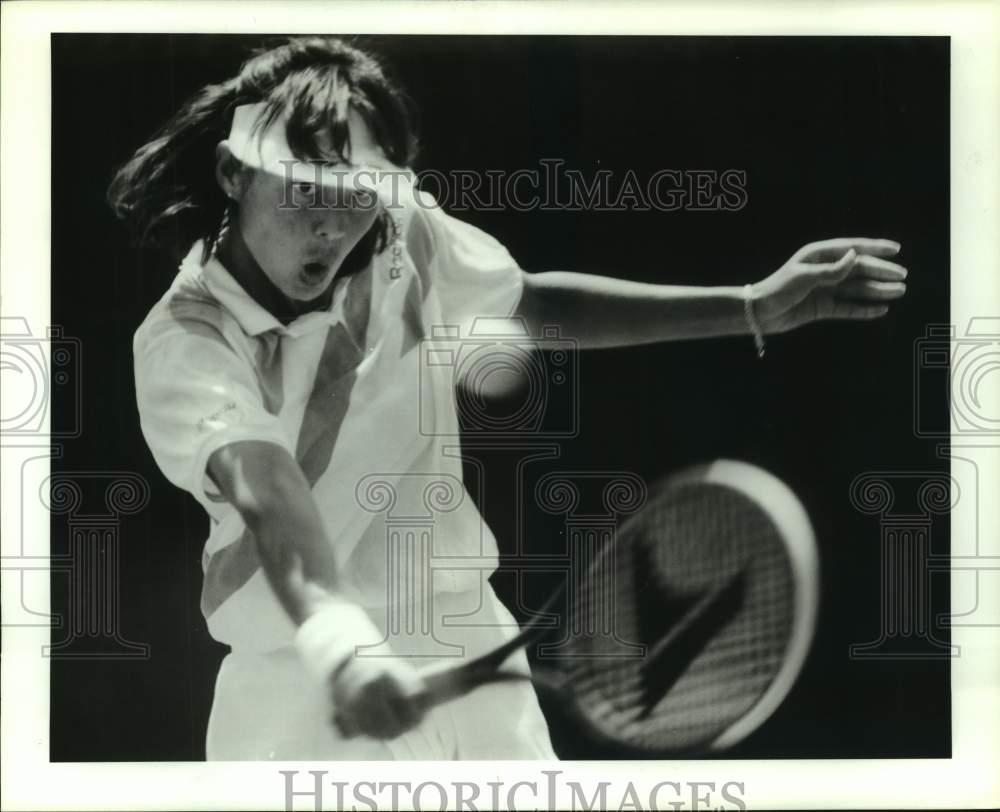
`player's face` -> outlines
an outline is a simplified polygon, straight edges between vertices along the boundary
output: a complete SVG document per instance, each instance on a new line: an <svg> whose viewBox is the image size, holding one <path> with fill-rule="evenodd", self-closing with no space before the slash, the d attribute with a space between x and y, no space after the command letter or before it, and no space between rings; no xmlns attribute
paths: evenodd
<svg viewBox="0 0 1000 812"><path fill-rule="evenodd" d="M237 223L246 246L266 276L290 299L308 301L321 295L328 287L341 264L374 223L379 211L370 194L354 189L350 180L346 180L340 189L323 188L313 183L302 183L264 171L256 171L239 198ZM360 116L352 110L349 120L351 164L368 165L375 163L380 153L368 127Z"/></svg>

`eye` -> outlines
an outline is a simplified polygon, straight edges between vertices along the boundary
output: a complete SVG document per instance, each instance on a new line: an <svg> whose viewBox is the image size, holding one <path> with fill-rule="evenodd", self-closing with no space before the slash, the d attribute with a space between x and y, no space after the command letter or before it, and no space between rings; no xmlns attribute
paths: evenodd
<svg viewBox="0 0 1000 812"><path fill-rule="evenodd" d="M292 184L295 195L300 202L310 206L315 205L319 189L318 185L314 183L304 182L296 182Z"/></svg>

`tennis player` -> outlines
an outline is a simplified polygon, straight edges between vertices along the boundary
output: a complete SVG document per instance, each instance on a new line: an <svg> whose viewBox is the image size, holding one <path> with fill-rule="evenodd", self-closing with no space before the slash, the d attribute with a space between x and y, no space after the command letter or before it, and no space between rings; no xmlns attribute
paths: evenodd
<svg viewBox="0 0 1000 812"><path fill-rule="evenodd" d="M555 323L586 348L725 335L751 336L762 353L764 338L819 319L873 320L904 292L905 269L890 260L900 249L892 240L843 238L808 245L757 285L711 288L660 286L565 272L525 274L495 238L448 215L412 182L415 137L409 105L372 55L333 37L292 38L253 55L233 78L204 88L119 170L108 193L114 208L142 236L187 252L175 280L138 329L134 341L136 388L143 435L165 477L194 496L212 519L204 554L203 609L212 637L231 647L218 675L207 737L208 759L554 759L544 718L529 682L492 685L430 710L423 700L423 667L447 648L473 657L514 635L517 625L484 579L496 565L496 542L462 485L460 464L438 438L458 434L452 372L421 364L420 344L437 324L467 327L476 316L519 317L532 327ZM435 575L432 583L395 590L384 519L359 505L359 487L373 473L386 477L396 511L421 510L430 473L459 490L434 525L434 555L474 557L480 568ZM386 633L401 606L406 617L473 615L477 624L448 628L446 635L413 634L402 647ZM430 548L413 538L406 555L426 558ZM528 670L523 651L513 667Z"/></svg>

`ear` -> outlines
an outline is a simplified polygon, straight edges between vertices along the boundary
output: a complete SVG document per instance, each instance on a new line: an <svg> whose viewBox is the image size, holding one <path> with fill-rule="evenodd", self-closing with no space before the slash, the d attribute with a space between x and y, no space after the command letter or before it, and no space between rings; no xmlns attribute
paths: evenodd
<svg viewBox="0 0 1000 812"><path fill-rule="evenodd" d="M216 163L215 170L217 182L228 198L235 201L239 201L245 191L248 181L248 170L233 154L227 141L221 141L216 148Z"/></svg>

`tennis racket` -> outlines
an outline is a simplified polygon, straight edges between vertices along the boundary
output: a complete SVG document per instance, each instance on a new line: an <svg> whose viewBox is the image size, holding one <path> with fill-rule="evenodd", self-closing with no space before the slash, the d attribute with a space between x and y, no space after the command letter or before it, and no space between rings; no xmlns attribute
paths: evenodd
<svg viewBox="0 0 1000 812"><path fill-rule="evenodd" d="M615 542L598 552L587 576L564 596L561 589L546 607L568 603L570 635L557 646L542 647L530 678L593 740L622 753L645 757L695 750L721 750L734 745L760 726L781 703L797 678L813 638L818 602L818 559L813 531L804 508L786 485L768 472L744 462L722 460L682 471L654 487L645 506L620 526ZM513 651L540 641L552 627L536 619L499 648L463 664L427 672L427 705L449 701L487 684L528 678L503 668ZM610 596L614 633L572 633L587 625L573 620L607 607Z"/></svg>

